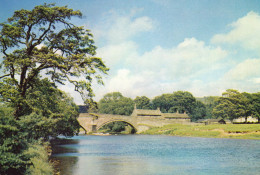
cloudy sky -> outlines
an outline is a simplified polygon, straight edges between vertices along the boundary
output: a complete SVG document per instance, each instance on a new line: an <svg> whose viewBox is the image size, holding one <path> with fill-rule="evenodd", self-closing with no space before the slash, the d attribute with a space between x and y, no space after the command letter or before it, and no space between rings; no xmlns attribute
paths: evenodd
<svg viewBox="0 0 260 175"><path fill-rule="evenodd" d="M181 90L188 91L197 97L213 95L219 95L227 89L232 88L244 92L260 92L260 0L220 0L216 1L208 0L178 0L174 1L168 0L75 0L53 0L46 3L56 2L56 5L65 5L76 10L80 10L85 16L81 19L72 19L73 23L90 29L94 35L94 39L98 47L97 55L101 57L110 69L109 74L104 78L105 86L93 86L98 101L105 93L119 91L125 96L133 98L144 95L150 98L166 93ZM41 1L29 0L0 0L0 21L2 22L12 15L15 10L23 9L31 9L36 5L40 5ZM82 103L79 96L73 92L74 88L68 85L60 88L70 93L78 104Z"/></svg>

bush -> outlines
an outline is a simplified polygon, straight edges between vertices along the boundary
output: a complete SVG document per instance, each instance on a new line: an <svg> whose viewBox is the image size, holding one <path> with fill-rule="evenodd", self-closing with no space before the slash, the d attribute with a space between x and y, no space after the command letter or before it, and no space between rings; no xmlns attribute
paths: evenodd
<svg viewBox="0 0 260 175"><path fill-rule="evenodd" d="M45 142L46 143L41 143L41 141L40 141L29 145L29 148L24 152L29 158L30 156L30 166L28 166L25 174L28 175L52 175L53 173L53 168L50 163L48 157L48 151L47 151L49 144Z"/></svg>

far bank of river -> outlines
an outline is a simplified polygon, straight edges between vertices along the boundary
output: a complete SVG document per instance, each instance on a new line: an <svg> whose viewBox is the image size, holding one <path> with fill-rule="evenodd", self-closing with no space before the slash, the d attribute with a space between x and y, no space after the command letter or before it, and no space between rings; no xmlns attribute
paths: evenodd
<svg viewBox="0 0 260 175"><path fill-rule="evenodd" d="M203 125L187 125L177 124L173 124L171 125L167 125L163 127L152 127L148 130L142 133L142 134L155 135L166 135L177 136L192 137L196 137L217 138L222 138L243 139L260 139L260 124L225 124Z"/></svg>
<svg viewBox="0 0 260 175"><path fill-rule="evenodd" d="M58 169L60 169L62 175L84 175L88 174L95 175L116 175L127 174L144 175L148 174L151 175L166 174L164 175L181 174L185 175L188 174L200 175L207 174L237 174L254 175L260 172L259 162L260 160L260 140L254 140L225 139L211 138L184 137L149 135L126 135L96 136L86 135L84 136L76 136L61 143L54 147L52 158L60 162Z"/></svg>

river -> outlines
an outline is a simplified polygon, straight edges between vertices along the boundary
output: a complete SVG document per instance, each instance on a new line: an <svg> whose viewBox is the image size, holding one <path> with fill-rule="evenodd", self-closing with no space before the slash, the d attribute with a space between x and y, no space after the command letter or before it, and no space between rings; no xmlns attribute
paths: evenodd
<svg viewBox="0 0 260 175"><path fill-rule="evenodd" d="M76 136L59 145L54 146L54 152L52 159L60 161L59 168L62 175L205 175L255 175L260 174L260 140L244 140L226 139L204 138L181 137L148 135L129 135L107 136L87 136Z"/></svg>

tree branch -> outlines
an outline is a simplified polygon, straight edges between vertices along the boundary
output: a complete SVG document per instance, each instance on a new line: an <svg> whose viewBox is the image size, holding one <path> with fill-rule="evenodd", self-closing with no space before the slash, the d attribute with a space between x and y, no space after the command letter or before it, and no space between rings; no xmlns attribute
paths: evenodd
<svg viewBox="0 0 260 175"><path fill-rule="evenodd" d="M37 42L35 42L32 46L31 45L32 49L37 45L41 43L45 35L50 31L51 27L51 25L54 23L50 22L48 27L37 40Z"/></svg>
<svg viewBox="0 0 260 175"><path fill-rule="evenodd" d="M30 33L33 25L32 23L29 27L28 25L28 29L26 37L26 45L28 49L29 47L29 42L28 44L30 37Z"/></svg>
<svg viewBox="0 0 260 175"><path fill-rule="evenodd" d="M10 76L12 74L7 74L2 76L0 78L1 79L5 77Z"/></svg>
<svg viewBox="0 0 260 175"><path fill-rule="evenodd" d="M7 52L6 54L7 47L4 39L2 38L1 38L3 45L2 44L3 50L3 52L5 56L8 56Z"/></svg>

